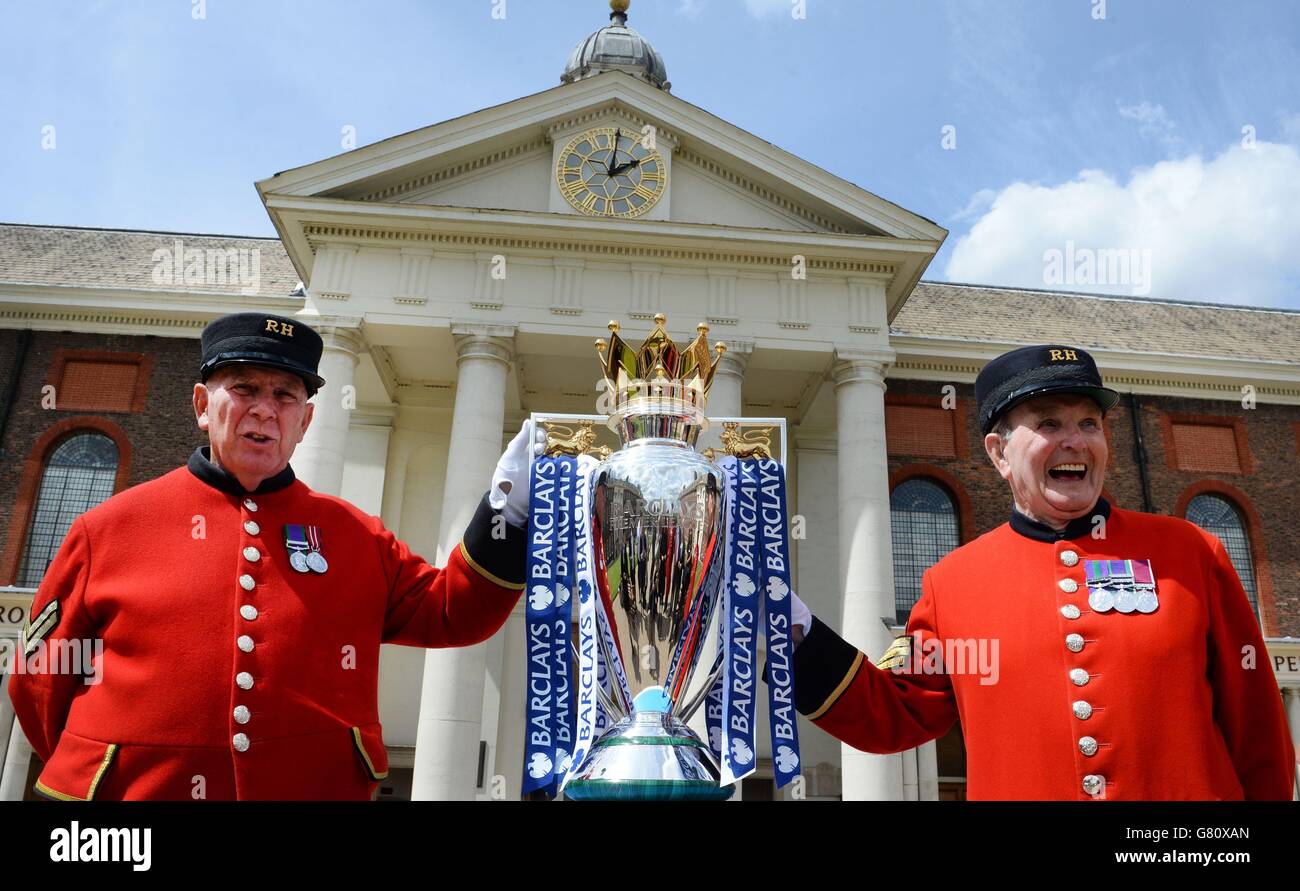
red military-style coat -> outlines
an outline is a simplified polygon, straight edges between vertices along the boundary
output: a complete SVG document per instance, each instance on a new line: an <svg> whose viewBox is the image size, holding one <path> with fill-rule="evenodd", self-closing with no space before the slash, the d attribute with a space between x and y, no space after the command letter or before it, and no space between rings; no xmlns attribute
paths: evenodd
<svg viewBox="0 0 1300 891"><path fill-rule="evenodd" d="M924 574L922 595L911 613L906 633L877 666L817 619L794 655L798 710L841 741L870 752L895 754L945 734L959 716L967 749L968 799L1279 799L1290 800L1296 760L1279 691L1258 623L1228 556L1218 538L1181 519L1113 509L1102 499L1093 513L1059 532L1021 516L947 555ZM1085 574L1087 560L1151 560L1159 605L1150 613L1090 610Z"/></svg>
<svg viewBox="0 0 1300 891"><path fill-rule="evenodd" d="M76 519L35 596L25 646L34 669L43 650L50 663L60 641L102 640L89 685L81 675L15 672L8 686L14 710L35 752L46 762L35 789L56 799L368 799L388 770L376 699L382 642L424 647L462 646L484 641L502 626L524 586L524 531L495 520L485 497L460 546L441 570L413 553L375 518L340 499L312 491L287 469L249 494L201 450L182 468L117 495ZM317 526L326 572L295 572L286 543L285 525Z"/></svg>

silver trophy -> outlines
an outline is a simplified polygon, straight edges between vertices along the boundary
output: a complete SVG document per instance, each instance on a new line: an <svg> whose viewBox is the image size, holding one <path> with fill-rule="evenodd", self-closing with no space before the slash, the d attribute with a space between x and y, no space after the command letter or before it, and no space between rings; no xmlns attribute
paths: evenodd
<svg viewBox="0 0 1300 891"><path fill-rule="evenodd" d="M564 789L570 799L727 799L733 790L720 784L720 769L709 748L685 723L704 701L715 675L688 696L718 601L725 553L724 476L720 469L694 447L707 423L703 405L724 344L708 345L706 325L700 325L697 339L681 352L664 331L664 316L655 316L656 327L638 351L624 342L612 322L610 342L597 341L613 403L608 422L624 444L593 471L591 501L593 547L600 600L616 645L601 637L606 664L620 659L633 698L629 703L618 683L602 698L615 723L594 742Z"/></svg>

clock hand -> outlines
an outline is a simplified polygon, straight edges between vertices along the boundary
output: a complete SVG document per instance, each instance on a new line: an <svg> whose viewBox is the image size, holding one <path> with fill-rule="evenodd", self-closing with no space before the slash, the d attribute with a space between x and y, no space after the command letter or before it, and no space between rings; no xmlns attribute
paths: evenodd
<svg viewBox="0 0 1300 891"><path fill-rule="evenodd" d="M615 175L616 160L618 143L621 136L621 128L616 130L616 132L606 167L606 174L611 177Z"/></svg>
<svg viewBox="0 0 1300 891"><path fill-rule="evenodd" d="M614 176L640 165L642 159L633 159L633 160L619 165L613 169L610 175Z"/></svg>

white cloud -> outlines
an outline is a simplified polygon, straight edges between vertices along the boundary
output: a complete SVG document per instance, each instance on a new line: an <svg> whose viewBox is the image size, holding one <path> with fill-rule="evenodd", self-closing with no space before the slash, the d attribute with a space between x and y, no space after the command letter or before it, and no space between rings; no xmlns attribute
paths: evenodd
<svg viewBox="0 0 1300 891"><path fill-rule="evenodd" d="M679 0L677 13L693 20L698 18L703 10L703 4L702 0Z"/></svg>
<svg viewBox="0 0 1300 891"><path fill-rule="evenodd" d="M746 8L751 15L756 18L765 18L771 15L783 13L788 16L793 7L792 0L744 0Z"/></svg>
<svg viewBox="0 0 1300 891"><path fill-rule="evenodd" d="M1300 145L1300 113L1296 112L1280 112L1277 116L1281 132L1285 140L1293 145Z"/></svg>
<svg viewBox="0 0 1300 891"><path fill-rule="evenodd" d="M1072 180L1055 186L1018 182L999 191L986 211L956 243L944 273L949 280L1130 295L1148 293L1140 280L1051 280L1051 260L1086 251L1118 251L1136 258L1149 257L1149 296L1266 306L1300 307L1300 171L1300 155L1293 146L1260 141L1252 149L1235 144L1207 162L1196 154L1135 169L1124 183L1099 170L1083 170Z"/></svg>
<svg viewBox="0 0 1300 891"><path fill-rule="evenodd" d="M1145 100L1139 103L1127 106L1117 102L1118 111L1121 117L1139 122L1139 132L1143 137L1157 139L1171 148L1177 145L1179 141L1175 133L1176 125L1169 117L1163 105L1150 103Z"/></svg>
<svg viewBox="0 0 1300 891"><path fill-rule="evenodd" d="M979 189L971 198L965 207L958 211L949 218L953 222L960 222L981 216L989 210L999 194L995 189Z"/></svg>

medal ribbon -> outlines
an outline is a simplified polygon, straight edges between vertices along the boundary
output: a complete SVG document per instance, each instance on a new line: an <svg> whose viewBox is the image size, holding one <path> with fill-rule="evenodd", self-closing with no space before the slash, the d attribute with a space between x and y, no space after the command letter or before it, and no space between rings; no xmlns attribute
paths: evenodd
<svg viewBox="0 0 1300 891"><path fill-rule="evenodd" d="M785 472L782 465L774 459L762 459L757 462L759 481L759 527L766 635L767 671L771 744L776 787L780 789L799 775L800 757L793 688L793 653L787 505ZM742 500L741 525L744 520Z"/></svg>
<svg viewBox="0 0 1300 891"><path fill-rule="evenodd" d="M303 525L299 524L288 524L285 526L286 546L292 551L299 551L306 552L310 550L306 531Z"/></svg>

